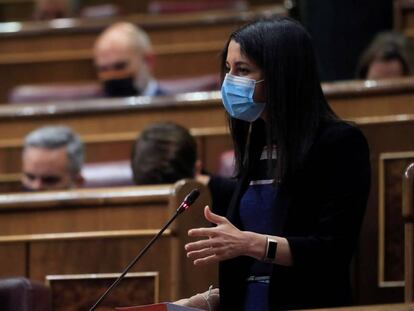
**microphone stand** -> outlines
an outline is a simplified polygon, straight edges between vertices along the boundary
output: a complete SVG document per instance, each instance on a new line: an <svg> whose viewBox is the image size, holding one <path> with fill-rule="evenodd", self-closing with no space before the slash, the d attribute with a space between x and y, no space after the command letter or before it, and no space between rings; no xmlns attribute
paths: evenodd
<svg viewBox="0 0 414 311"><path fill-rule="evenodd" d="M198 190L193 190L184 200L181 204L177 209L175 213L171 218L162 228L151 240L132 261L128 265L121 274L111 285L89 310L90 311L94 311L112 290L112 289L118 285L118 284L135 264L147 251L162 234L173 221L193 203L199 194Z"/></svg>

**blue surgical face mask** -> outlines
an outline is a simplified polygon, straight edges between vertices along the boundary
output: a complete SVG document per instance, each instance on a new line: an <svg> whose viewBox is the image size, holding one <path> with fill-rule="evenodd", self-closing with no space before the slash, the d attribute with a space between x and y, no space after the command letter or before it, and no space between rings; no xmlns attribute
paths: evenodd
<svg viewBox="0 0 414 311"><path fill-rule="evenodd" d="M265 103L258 103L254 102L253 97L256 83L262 82L263 80L256 81L253 79L227 74L226 75L222 85L221 92L223 104L226 110L230 115L231 117L249 122L252 122L258 119L262 113L265 107Z"/></svg>

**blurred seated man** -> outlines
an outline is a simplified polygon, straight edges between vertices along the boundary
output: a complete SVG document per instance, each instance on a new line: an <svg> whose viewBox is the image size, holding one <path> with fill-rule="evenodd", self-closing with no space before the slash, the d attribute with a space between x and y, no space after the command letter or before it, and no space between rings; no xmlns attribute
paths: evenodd
<svg viewBox="0 0 414 311"><path fill-rule="evenodd" d="M79 187L84 182L80 172L83 164L84 156L83 145L78 135L73 132L70 128L63 126L50 126L37 129L28 134L25 139L22 157L22 168L23 172L21 181L24 189L29 191L58 190L69 189Z"/></svg>
<svg viewBox="0 0 414 311"><path fill-rule="evenodd" d="M35 5L34 18L37 20L46 20L58 18L62 18L71 17L74 15L77 8L77 0L35 0Z"/></svg>
<svg viewBox="0 0 414 311"><path fill-rule="evenodd" d="M402 34L395 32L384 32L377 35L361 56L357 70L357 78L361 79L374 80L400 77L410 75L413 73L414 65L414 50L409 40Z"/></svg>
<svg viewBox="0 0 414 311"><path fill-rule="evenodd" d="M195 140L187 129L176 124L175 123L157 123L147 126L136 140L133 147L131 166L132 166L133 176L135 184L139 185L150 184L164 184L173 183L184 178L194 178L201 183L207 185L210 191L213 206L227 206L230 202L234 188L235 183L235 179L224 178L208 174L202 171L202 164L197 155L197 145Z"/></svg>
<svg viewBox="0 0 414 311"><path fill-rule="evenodd" d="M143 130L133 146L132 163L132 169L135 184L141 185L144 184L162 184L173 183L184 178L193 178L201 171L201 163L197 158L197 143L187 129L173 123L165 123L157 123L149 125Z"/></svg>
<svg viewBox="0 0 414 311"><path fill-rule="evenodd" d="M142 30L131 23L123 22L119 22L114 24L105 30L97 39L94 48L94 60L99 80L102 82L105 94L109 97L119 97L143 95L153 96L156 95L163 95L164 91L160 88L157 82L152 75L152 70L154 63L154 55L151 43L147 34Z"/></svg>

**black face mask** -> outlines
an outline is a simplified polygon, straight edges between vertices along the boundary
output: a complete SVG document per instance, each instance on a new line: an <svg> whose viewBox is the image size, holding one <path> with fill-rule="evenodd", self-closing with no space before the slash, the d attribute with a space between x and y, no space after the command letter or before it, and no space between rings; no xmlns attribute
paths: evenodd
<svg viewBox="0 0 414 311"><path fill-rule="evenodd" d="M107 96L112 97L119 97L136 96L140 95L140 91L135 87L133 77L128 77L126 78L116 79L112 79L104 81L104 91Z"/></svg>

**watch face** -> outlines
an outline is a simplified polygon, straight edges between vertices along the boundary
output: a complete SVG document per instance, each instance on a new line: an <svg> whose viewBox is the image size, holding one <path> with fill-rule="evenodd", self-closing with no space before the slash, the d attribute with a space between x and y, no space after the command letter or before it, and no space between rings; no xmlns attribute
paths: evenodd
<svg viewBox="0 0 414 311"><path fill-rule="evenodd" d="M269 243L268 245L267 258L273 260L275 259L276 255L277 246L277 242L270 240L267 242Z"/></svg>

